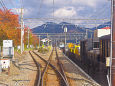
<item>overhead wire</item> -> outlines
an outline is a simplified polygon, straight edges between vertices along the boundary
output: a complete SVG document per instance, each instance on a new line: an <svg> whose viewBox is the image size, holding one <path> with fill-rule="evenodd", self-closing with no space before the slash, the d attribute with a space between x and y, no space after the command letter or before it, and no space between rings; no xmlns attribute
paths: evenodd
<svg viewBox="0 0 115 86"><path fill-rule="evenodd" d="M104 10L108 10L107 9L109 5L110 4L105 4L102 9L98 10L98 12L96 14L95 12L90 16L89 17L89 18L93 17L97 18L101 13L101 15L106 11ZM108 5L108 6L107 7L107 5Z"/></svg>
<svg viewBox="0 0 115 86"><path fill-rule="evenodd" d="M2 3L5 9L7 9L3 0L1 0Z"/></svg>
<svg viewBox="0 0 115 86"><path fill-rule="evenodd" d="M12 7L13 5L15 12L16 10L16 14L20 14L17 12L17 7L16 6L12 0L9 0L11 4Z"/></svg>
<svg viewBox="0 0 115 86"><path fill-rule="evenodd" d="M53 1L53 20L54 18L54 0Z"/></svg>
<svg viewBox="0 0 115 86"><path fill-rule="evenodd" d="M42 11L40 11L42 7L43 1L44 0L40 0L39 10L38 8L39 12L38 10L38 13L40 16L40 12Z"/></svg>
<svg viewBox="0 0 115 86"><path fill-rule="evenodd" d="M0 2L0 3L4 10L5 10L5 9L1 1Z"/></svg>
<svg viewBox="0 0 115 86"><path fill-rule="evenodd" d="M89 18L94 17L97 19L98 18L99 20L100 15L99 17L100 13L102 17L103 16L106 14L107 14L108 9L107 11L108 7L109 9L109 4L104 4L103 9L98 10L98 12L97 13L93 13L90 17L89 15ZM110 19L106 20L102 20L103 23L99 23L101 24L104 24L105 26L104 22L110 21ZM95 24L97 28L97 23L96 25L97 21L98 20L95 20ZM101 21L100 20L100 22L101 22Z"/></svg>
<svg viewBox="0 0 115 86"><path fill-rule="evenodd" d="M7 9L3 1L4 0L0 0L0 3L4 10L6 10Z"/></svg>

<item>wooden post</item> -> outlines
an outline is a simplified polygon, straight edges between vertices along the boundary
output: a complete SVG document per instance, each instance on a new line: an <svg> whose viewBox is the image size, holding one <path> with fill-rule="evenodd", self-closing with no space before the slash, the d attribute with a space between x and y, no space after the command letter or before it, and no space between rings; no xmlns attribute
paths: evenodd
<svg viewBox="0 0 115 86"><path fill-rule="evenodd" d="M8 67L8 75L10 75L10 67Z"/></svg>

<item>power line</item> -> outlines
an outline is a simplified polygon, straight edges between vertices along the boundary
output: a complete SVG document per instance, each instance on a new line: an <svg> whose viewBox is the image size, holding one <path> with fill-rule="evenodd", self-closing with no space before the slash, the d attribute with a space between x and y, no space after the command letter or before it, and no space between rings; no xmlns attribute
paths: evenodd
<svg viewBox="0 0 115 86"><path fill-rule="evenodd" d="M4 10L6 10L7 9L3 1L4 0L1 0L0 3Z"/></svg>
<svg viewBox="0 0 115 86"><path fill-rule="evenodd" d="M42 7L43 1L44 0L41 0L38 13L40 16L40 12L42 11L40 11Z"/></svg>
<svg viewBox="0 0 115 86"><path fill-rule="evenodd" d="M2 1L4 0L1 0L1 2L3 5L5 9L7 9L4 2Z"/></svg>
<svg viewBox="0 0 115 86"><path fill-rule="evenodd" d="M16 6L12 0L9 0L11 4L12 7L13 5L15 12L16 10L16 14L20 14L17 12L17 10Z"/></svg>
<svg viewBox="0 0 115 86"><path fill-rule="evenodd" d="M98 12L97 13L93 13L90 17L90 18L93 17L98 17L99 15L104 13L105 11L106 9L107 11L107 6L108 8L109 4L108 7L106 3L103 7L103 9L98 10Z"/></svg>
<svg viewBox="0 0 115 86"><path fill-rule="evenodd" d="M109 20L111 19L93 19L89 18L87 19L83 19L71 18L24 18L24 20L32 19L30 20L34 19L45 20L43 19L48 20L49 19L50 20L54 20L52 19L59 20L90 20L88 21L93 20L95 20L93 21L98 20L106 20L104 21Z"/></svg>
<svg viewBox="0 0 115 86"><path fill-rule="evenodd" d="M54 0L53 1L53 19L54 17Z"/></svg>

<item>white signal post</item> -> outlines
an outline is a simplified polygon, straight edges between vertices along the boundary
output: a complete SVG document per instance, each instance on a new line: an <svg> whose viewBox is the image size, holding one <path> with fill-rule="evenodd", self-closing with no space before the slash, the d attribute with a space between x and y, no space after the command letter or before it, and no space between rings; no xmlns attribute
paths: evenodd
<svg viewBox="0 0 115 86"><path fill-rule="evenodd" d="M39 49L40 47L40 34L39 36Z"/></svg>
<svg viewBox="0 0 115 86"><path fill-rule="evenodd" d="M28 29L28 49L29 47L29 27Z"/></svg>
<svg viewBox="0 0 115 86"><path fill-rule="evenodd" d="M65 55L66 53L66 39L67 27L64 27L65 37Z"/></svg>
<svg viewBox="0 0 115 86"><path fill-rule="evenodd" d="M24 33L24 28L23 15L23 8L21 8L21 55L24 50L24 42L23 44L24 37L23 39Z"/></svg>

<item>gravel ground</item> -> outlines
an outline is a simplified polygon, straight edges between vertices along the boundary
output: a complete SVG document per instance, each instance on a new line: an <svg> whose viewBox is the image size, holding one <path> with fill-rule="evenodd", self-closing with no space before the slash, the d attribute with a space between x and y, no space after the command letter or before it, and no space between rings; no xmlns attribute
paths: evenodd
<svg viewBox="0 0 115 86"><path fill-rule="evenodd" d="M70 86L101 86L98 84L94 81L88 76L86 75L78 68L73 64L63 55L62 51L58 49L57 51L58 53L59 58L63 64L64 69L67 76L68 80L70 84ZM36 51L40 56L47 60L50 54L50 52L43 54ZM56 60L54 57L53 60Z"/></svg>
<svg viewBox="0 0 115 86"><path fill-rule="evenodd" d="M49 66L44 76L44 82L45 86L60 86L59 79L56 74L54 70L50 67ZM40 52L34 51L39 55L43 57L41 58L45 58L43 59L48 60L51 53L51 51L48 52L44 54L42 53L38 53ZM39 58L37 57L38 58L35 57L38 62L42 65L44 65L43 61L39 60L41 59L37 60ZM51 62L55 57L55 53L54 51L51 59ZM46 68L43 66L42 66L42 67Z"/></svg>
<svg viewBox="0 0 115 86"><path fill-rule="evenodd" d="M7 70L0 74L0 86L34 86L34 82L36 77L37 69L36 65L34 64L33 60L30 56L28 52L24 52L23 55L21 55L16 52L15 53L14 61L12 63L11 61L10 72L9 76Z"/></svg>
<svg viewBox="0 0 115 86"><path fill-rule="evenodd" d="M62 51L57 48L58 55L60 60L61 60L62 63L67 76L69 78L70 86L101 86L99 85L95 82L89 77L85 75L82 71L73 64L63 55Z"/></svg>

